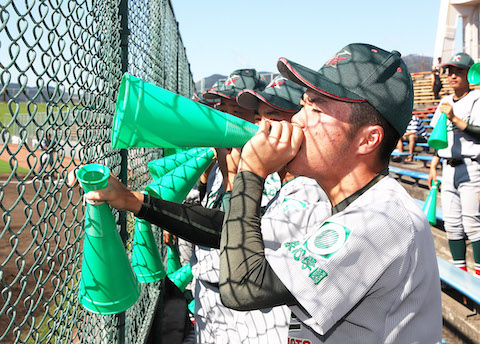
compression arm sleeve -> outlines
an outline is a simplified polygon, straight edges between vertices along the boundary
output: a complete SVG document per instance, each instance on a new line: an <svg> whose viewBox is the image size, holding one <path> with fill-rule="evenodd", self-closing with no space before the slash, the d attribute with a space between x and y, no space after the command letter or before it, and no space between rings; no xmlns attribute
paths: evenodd
<svg viewBox="0 0 480 344"><path fill-rule="evenodd" d="M464 130L464 132L475 140L478 141L480 141L480 126L473 125L471 124L467 124L467 126Z"/></svg>
<svg viewBox="0 0 480 344"><path fill-rule="evenodd" d="M264 179L251 172L244 171L237 174L235 178L229 207L226 213L220 244L221 251L220 256L220 294L222 302L225 306L238 310L249 310L267 308L283 304L291 305L296 303L294 298L277 276L265 258L263 238L261 233L260 208Z"/></svg>
<svg viewBox="0 0 480 344"><path fill-rule="evenodd" d="M181 238L200 246L215 248L219 248L220 237L224 216L224 212L214 209L210 209L197 205L182 204L168 201L152 197L147 194L144 197L144 201L137 217L144 219L151 223L156 225Z"/></svg>

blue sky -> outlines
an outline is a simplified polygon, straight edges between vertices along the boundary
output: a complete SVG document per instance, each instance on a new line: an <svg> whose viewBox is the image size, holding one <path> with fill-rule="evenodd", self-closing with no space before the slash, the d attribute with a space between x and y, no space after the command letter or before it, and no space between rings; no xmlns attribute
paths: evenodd
<svg viewBox="0 0 480 344"><path fill-rule="evenodd" d="M226 75L238 68L255 68L259 71L277 72L276 63L279 57L285 57L314 69L318 69L335 53L348 43L359 42L370 43L388 50L398 50L405 56L411 54L433 56L440 0L409 0L397 1L383 0L365 1L343 0L333 1L311 0L307 1L259 0L226 1L214 0L194 1L190 0L171 0L195 81L216 73Z"/></svg>

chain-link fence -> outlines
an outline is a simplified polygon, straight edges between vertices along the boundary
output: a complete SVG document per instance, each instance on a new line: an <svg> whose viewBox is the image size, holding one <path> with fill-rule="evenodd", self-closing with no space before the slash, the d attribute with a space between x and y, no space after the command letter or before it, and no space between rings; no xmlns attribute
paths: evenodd
<svg viewBox="0 0 480 344"><path fill-rule="evenodd" d="M119 179L133 189L141 190L150 180L146 163L162 156L162 149L113 150L110 143L111 129L117 90L123 73L127 72L172 91L190 97L195 89L176 20L169 0L36 0L14 1L1 0L0 5L0 126L0 206L3 214L0 223L0 343L145 343L162 291L162 282L143 285L140 300L124 313L110 316L95 315L84 310L78 303L78 284L81 266L84 208L80 189L66 186L67 173L82 164L96 162L107 165ZM114 212L127 253L131 253L133 233L133 216L121 212ZM158 240L162 231L154 227ZM161 241L157 240L162 253Z"/></svg>

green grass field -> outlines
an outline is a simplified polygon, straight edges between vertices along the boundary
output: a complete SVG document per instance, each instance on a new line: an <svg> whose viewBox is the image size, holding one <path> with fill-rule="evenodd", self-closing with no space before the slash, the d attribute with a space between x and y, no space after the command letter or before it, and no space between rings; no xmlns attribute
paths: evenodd
<svg viewBox="0 0 480 344"><path fill-rule="evenodd" d="M8 174L12 172L8 162L3 160L0 160L0 174ZM29 171L27 169L20 167L17 168L17 173L28 173Z"/></svg>
<svg viewBox="0 0 480 344"><path fill-rule="evenodd" d="M11 113L7 103L4 102L0 102L0 120L4 121L3 120L4 114L8 114L11 119ZM27 108L27 103L18 103L20 104L12 105L12 110L14 114L18 105L19 109L18 113L21 114L26 114L28 113ZM39 113L45 113L46 109L46 104L44 103L39 103L38 105L37 103L37 108L36 112ZM33 103L30 107L30 108L33 113L34 109Z"/></svg>

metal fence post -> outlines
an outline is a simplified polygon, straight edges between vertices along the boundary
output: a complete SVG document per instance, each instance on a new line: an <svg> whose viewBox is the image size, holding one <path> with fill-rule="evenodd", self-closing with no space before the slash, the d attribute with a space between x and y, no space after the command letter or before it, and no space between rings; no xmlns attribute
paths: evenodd
<svg viewBox="0 0 480 344"><path fill-rule="evenodd" d="M122 74L128 71L128 42L130 33L128 27L128 0L121 0L119 9L121 24L120 34L121 42L121 58ZM128 152L126 149L120 149L120 170L119 179L124 185L128 185L128 176L127 172ZM125 344L125 312L122 312L117 315L118 327L117 334L118 344ZM125 211L119 211L120 235L124 244L128 241L127 223L127 216Z"/></svg>

